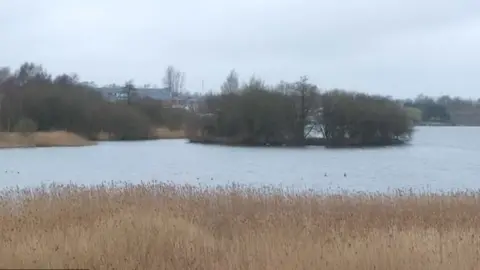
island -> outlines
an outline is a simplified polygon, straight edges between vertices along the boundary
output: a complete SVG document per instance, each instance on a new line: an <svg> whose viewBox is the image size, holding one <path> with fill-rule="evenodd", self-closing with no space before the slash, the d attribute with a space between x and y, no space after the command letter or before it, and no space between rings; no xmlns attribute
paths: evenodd
<svg viewBox="0 0 480 270"><path fill-rule="evenodd" d="M276 86L267 86L260 80L253 77L248 83L234 91L224 91L218 94L211 94L205 98L203 107L199 108L195 114L191 114L186 126L186 135L191 143L260 146L296 146L319 145L330 147L361 147L399 145L407 143L410 139L413 131L414 122L404 105L387 97L335 89L322 92L305 77L294 83L283 83Z"/></svg>

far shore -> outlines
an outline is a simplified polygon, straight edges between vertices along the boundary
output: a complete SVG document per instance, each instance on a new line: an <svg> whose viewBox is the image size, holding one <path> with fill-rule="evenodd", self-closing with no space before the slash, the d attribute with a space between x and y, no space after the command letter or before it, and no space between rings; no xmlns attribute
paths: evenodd
<svg viewBox="0 0 480 270"><path fill-rule="evenodd" d="M96 141L89 140L81 136L71 132L63 131L39 131L37 132L28 133L12 132L0 132L0 149L19 148L48 147L76 147L97 145L97 141L113 141L107 134L100 134L98 140ZM167 128L156 128L151 140L162 139L184 139L185 135L183 130L170 130Z"/></svg>
<svg viewBox="0 0 480 270"><path fill-rule="evenodd" d="M74 133L63 131L49 131L45 132L22 133L18 132L0 132L0 149L5 148L20 148L43 147L54 147L58 146L65 147L74 147L95 145L96 142L88 140Z"/></svg>
<svg viewBox="0 0 480 270"><path fill-rule="evenodd" d="M325 138L319 137L308 137L303 144L299 144L292 141L288 142L278 141L272 141L268 142L260 141L251 141L235 138L227 138L207 136L193 136L188 137L189 143L222 145L228 146L269 147L293 147L316 146L322 146L328 148L351 148L374 147L397 146L408 144L408 140L403 140L396 138L389 140L377 140L377 141L361 143L353 140L348 140L338 143L329 143Z"/></svg>
<svg viewBox="0 0 480 270"><path fill-rule="evenodd" d="M183 129L173 130L163 127L159 127L161 128L155 128L152 133L150 138L146 140L173 139L186 139L186 137L185 133ZM100 133L98 136L97 141L117 141L111 137L108 133Z"/></svg>

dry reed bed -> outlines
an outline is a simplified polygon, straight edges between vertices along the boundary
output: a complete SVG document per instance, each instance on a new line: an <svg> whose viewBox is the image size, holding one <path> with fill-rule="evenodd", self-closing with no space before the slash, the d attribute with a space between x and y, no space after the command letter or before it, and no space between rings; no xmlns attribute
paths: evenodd
<svg viewBox="0 0 480 270"><path fill-rule="evenodd" d="M5 148L16 148L39 147L57 147L55 146L69 147L90 146L95 144L95 142L90 141L76 134L70 132L62 131L47 131L43 132L24 133L12 132L0 132L0 149Z"/></svg>
<svg viewBox="0 0 480 270"><path fill-rule="evenodd" d="M167 128L163 127L159 127L161 128L156 128L152 129L152 133L151 134L150 139L185 139L186 137L185 133L183 129L177 130L171 130ZM97 137L98 142L99 141L108 141L113 139L112 135L109 134L105 132L100 132Z"/></svg>
<svg viewBox="0 0 480 270"><path fill-rule="evenodd" d="M284 193L278 190L258 189L235 186L213 189L156 183L137 185L105 185L92 188L72 185L24 189L4 190L0 200L0 268L40 268L139 269L341 269L428 269L443 270L480 269L480 215L479 192L466 192L437 195L427 194L398 193L394 195L368 194L319 195L312 193Z"/></svg>

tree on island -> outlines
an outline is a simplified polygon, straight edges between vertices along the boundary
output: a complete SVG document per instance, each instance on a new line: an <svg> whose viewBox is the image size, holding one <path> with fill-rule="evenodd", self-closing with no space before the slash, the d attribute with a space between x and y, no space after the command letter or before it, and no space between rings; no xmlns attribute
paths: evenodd
<svg viewBox="0 0 480 270"><path fill-rule="evenodd" d="M320 131L323 135L322 144L330 146L385 145L408 141L412 131L412 122L406 110L398 103L386 97L336 90L326 92L322 94L316 86L309 83L307 77L302 77L299 81L292 83L282 83L276 87L267 86L262 80L252 77L249 82L243 85L240 90L233 93L210 94L206 97L203 105L197 115L193 116L188 123L188 135L191 141L202 142L214 142L232 144L261 145L304 145L309 144L308 136L311 130L315 129Z"/></svg>
<svg viewBox="0 0 480 270"><path fill-rule="evenodd" d="M386 97L338 90L333 90L323 94L321 100L321 107L322 113L317 122L321 123L324 137L329 145L337 146L360 145L387 145L396 142L409 140L412 133L412 128L413 124L406 110L399 104Z"/></svg>

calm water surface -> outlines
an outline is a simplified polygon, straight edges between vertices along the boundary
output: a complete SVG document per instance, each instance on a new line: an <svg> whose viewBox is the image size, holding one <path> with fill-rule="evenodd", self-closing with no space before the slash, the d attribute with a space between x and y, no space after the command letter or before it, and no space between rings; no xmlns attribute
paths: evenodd
<svg viewBox="0 0 480 270"><path fill-rule="evenodd" d="M183 183L215 185L224 185L232 182L250 185L280 185L285 187L322 189L344 189L362 191L383 191L396 188L408 188L432 190L480 189L480 127L419 127L410 146L370 149L351 149L331 150L320 147L310 147L305 149L285 148L254 148L232 147L190 144L183 140L172 140L137 142L109 142L90 147L70 148L9 149L0 151L0 187L15 186L36 186L53 181L63 183L96 184L106 181L127 181L135 183L142 181L156 180Z"/></svg>

